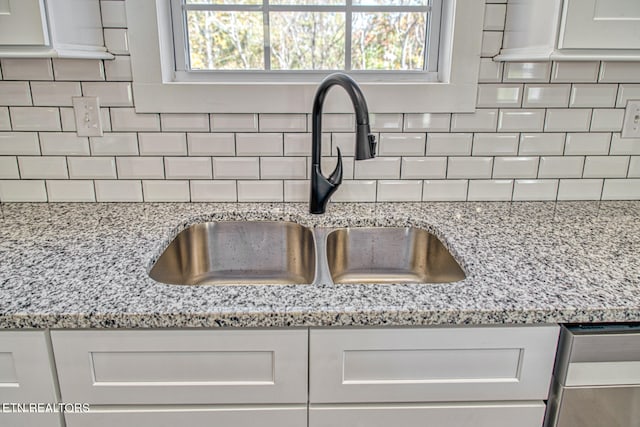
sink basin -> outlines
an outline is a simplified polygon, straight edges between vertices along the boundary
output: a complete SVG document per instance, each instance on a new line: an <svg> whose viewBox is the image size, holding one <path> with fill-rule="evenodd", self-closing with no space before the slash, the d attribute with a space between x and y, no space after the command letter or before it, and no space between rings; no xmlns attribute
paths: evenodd
<svg viewBox="0 0 640 427"><path fill-rule="evenodd" d="M307 284L313 283L315 268L315 247L312 230L292 222L250 221L221 221L196 224L187 228L178 234L157 260L149 274L152 279L167 284L201 285L210 284L218 285L231 284Z"/></svg>
<svg viewBox="0 0 640 427"><path fill-rule="evenodd" d="M381 227L379 228L340 228L328 234L326 242L326 249L329 272L334 283L341 284L366 283L443 283L459 281L465 278L465 273L443 244L432 234L422 229L407 227Z"/></svg>

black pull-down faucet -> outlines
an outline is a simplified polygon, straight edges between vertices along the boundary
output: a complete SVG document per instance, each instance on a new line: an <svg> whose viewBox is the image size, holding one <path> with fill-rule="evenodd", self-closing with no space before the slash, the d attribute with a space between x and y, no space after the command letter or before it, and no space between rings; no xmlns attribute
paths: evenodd
<svg viewBox="0 0 640 427"><path fill-rule="evenodd" d="M327 203L342 181L342 155L338 147L338 159L336 167L328 178L323 176L320 163L321 159L322 111L324 100L330 88L335 85L341 86L348 94L353 104L356 120L356 133L355 160L361 160L370 159L375 157L376 142L375 137L370 131L368 108L363 94L356 82L346 74L336 73L328 76L320 84L315 95L312 114L312 160L310 206L310 213L321 214L325 212Z"/></svg>

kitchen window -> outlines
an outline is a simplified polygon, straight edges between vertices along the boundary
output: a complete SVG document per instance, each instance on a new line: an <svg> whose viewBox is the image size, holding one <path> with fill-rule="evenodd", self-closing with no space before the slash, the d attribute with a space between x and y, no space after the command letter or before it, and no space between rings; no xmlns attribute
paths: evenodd
<svg viewBox="0 0 640 427"><path fill-rule="evenodd" d="M475 109L485 1L475 0L126 0L135 105L137 112L184 113L211 112L246 113L310 113L314 93L320 80L331 71L344 70L359 82L368 102L370 113L427 112L471 112ZM327 111L349 112L352 108L346 97L336 91L326 106ZM321 33L317 38L307 33L315 30ZM380 28L385 28L384 37L380 36Z"/></svg>
<svg viewBox="0 0 640 427"><path fill-rule="evenodd" d="M327 74L332 71L346 71L363 81L373 78L392 81L413 79L419 81L437 81L437 75L441 0L172 0L172 16L177 80L245 79L249 76L277 79L306 79Z"/></svg>

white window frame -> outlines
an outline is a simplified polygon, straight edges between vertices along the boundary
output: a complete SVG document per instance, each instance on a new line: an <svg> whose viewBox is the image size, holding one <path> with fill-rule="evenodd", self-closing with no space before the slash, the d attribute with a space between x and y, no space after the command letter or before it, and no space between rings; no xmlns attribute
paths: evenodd
<svg viewBox="0 0 640 427"><path fill-rule="evenodd" d="M309 113L320 76L310 76L308 81L210 81L186 82L176 80L170 2L166 0L126 0L126 7L133 78L133 87L136 112L152 113ZM438 71L438 81L362 81L357 77L367 100L369 111L374 113L471 112L475 111L485 0L443 0ZM337 91L328 100L326 111L337 112L350 112L352 108L345 95Z"/></svg>

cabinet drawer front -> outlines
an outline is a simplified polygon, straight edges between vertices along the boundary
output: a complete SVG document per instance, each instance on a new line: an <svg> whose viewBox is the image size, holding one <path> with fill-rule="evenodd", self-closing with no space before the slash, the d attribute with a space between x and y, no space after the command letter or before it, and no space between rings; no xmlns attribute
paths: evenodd
<svg viewBox="0 0 640 427"><path fill-rule="evenodd" d="M0 335L0 402L30 403L31 402L52 403L56 402L52 368L46 342L46 333L42 331L2 331Z"/></svg>
<svg viewBox="0 0 640 427"><path fill-rule="evenodd" d="M52 338L62 396L64 401L77 401L97 404L210 403L291 403L306 402L307 356L307 330L290 330L256 331L252 330L200 331L176 331L52 331Z"/></svg>
<svg viewBox="0 0 640 427"><path fill-rule="evenodd" d="M349 329L341 330L319 329L310 331L310 401L319 403L356 402L482 401L491 400L530 400L547 399L559 329L556 325L533 327L492 327L413 329Z"/></svg>
<svg viewBox="0 0 640 427"><path fill-rule="evenodd" d="M307 409L305 404L297 407L264 407L178 408L174 407L166 408L155 408L93 409L87 413L66 413L65 418L67 427L144 427L148 426L159 427L173 427L177 426L200 427L209 427L213 426L226 427L253 427L257 425L265 427L307 427Z"/></svg>
<svg viewBox="0 0 640 427"><path fill-rule="evenodd" d="M58 413L2 413L0 416L0 426L5 427L61 427L61 415Z"/></svg>
<svg viewBox="0 0 640 427"><path fill-rule="evenodd" d="M311 406L309 412L309 427L350 427L354 426L383 427L395 426L400 427L536 427L542 426L545 409L544 402L539 402L511 404L507 403L479 404L416 405L369 405L319 406Z"/></svg>

